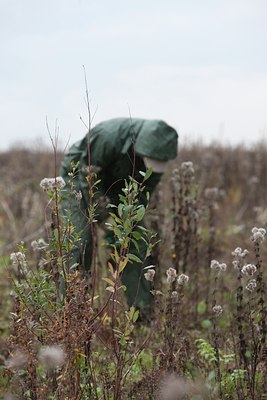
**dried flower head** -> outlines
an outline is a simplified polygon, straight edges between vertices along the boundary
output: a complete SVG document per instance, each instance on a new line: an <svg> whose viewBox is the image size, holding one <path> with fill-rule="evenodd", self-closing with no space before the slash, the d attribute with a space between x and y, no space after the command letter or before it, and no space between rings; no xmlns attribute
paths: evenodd
<svg viewBox="0 0 267 400"><path fill-rule="evenodd" d="M31 244L31 248L32 246L33 251L43 250L48 247L48 243L46 243L44 239L40 238L40 239L32 241Z"/></svg>
<svg viewBox="0 0 267 400"><path fill-rule="evenodd" d="M13 370L22 369L26 366L28 358L25 352L18 350L15 351L15 352L11 354L7 360L5 362L5 366L9 369Z"/></svg>
<svg viewBox="0 0 267 400"><path fill-rule="evenodd" d="M242 252L242 249L239 247L237 247L232 253L233 256L237 258L241 258L240 259L245 257L248 253L249 255L249 251L246 249L245 248Z"/></svg>
<svg viewBox="0 0 267 400"><path fill-rule="evenodd" d="M189 277L188 276L184 274L180 274L177 279L177 281L178 285L183 286L189 281Z"/></svg>
<svg viewBox="0 0 267 400"><path fill-rule="evenodd" d="M183 176L187 177L188 178L192 178L194 176L195 170L194 172L193 162L189 161L188 161L181 163L181 169Z"/></svg>
<svg viewBox="0 0 267 400"><path fill-rule="evenodd" d="M38 354L38 358L40 363L44 365L48 370L54 369L63 365L65 361L65 357L66 357L65 353L61 347L56 345L53 345L49 346L45 346L41 348Z"/></svg>
<svg viewBox="0 0 267 400"><path fill-rule="evenodd" d="M254 279L250 279L247 284L246 287L247 290L251 292L252 292L256 289L257 285L256 280Z"/></svg>
<svg viewBox="0 0 267 400"><path fill-rule="evenodd" d="M26 261L26 257L24 253L20 252L15 252L10 254L10 258L13 264L25 263L24 262Z"/></svg>
<svg viewBox="0 0 267 400"><path fill-rule="evenodd" d="M224 263L220 263L216 260L212 260L211 263L210 268L219 274L222 272L225 272L227 268L227 265Z"/></svg>
<svg viewBox="0 0 267 400"><path fill-rule="evenodd" d="M64 180L60 175L59 177L53 178L45 178L41 180L40 184L41 188L45 191L52 190L50 191L55 191L56 189L60 189L64 188L66 184Z"/></svg>
<svg viewBox="0 0 267 400"><path fill-rule="evenodd" d="M184 379L173 374L170 375L164 378L160 386L160 397L158 397L162 400L179 400L184 399L189 389L188 384Z"/></svg>
<svg viewBox="0 0 267 400"><path fill-rule="evenodd" d="M166 272L167 276L167 282L170 283L174 282L176 280L177 274L176 270L174 268L170 267Z"/></svg>
<svg viewBox="0 0 267 400"><path fill-rule="evenodd" d="M17 265L18 266L25 272L27 272L28 269L28 265L26 260L26 256L24 253L20 252L15 252L10 254L10 260L11 260L13 265Z"/></svg>
<svg viewBox="0 0 267 400"><path fill-rule="evenodd" d="M149 281L153 282L154 277L155 273L155 270L153 269L148 269L146 273L145 272L144 276L147 281Z"/></svg>
<svg viewBox="0 0 267 400"><path fill-rule="evenodd" d="M219 195L219 189L216 187L212 187L214 188L206 188L204 192L204 194L205 198L209 200L210 201L214 201L218 199Z"/></svg>
<svg viewBox="0 0 267 400"><path fill-rule="evenodd" d="M260 228L254 227L252 230L252 235L251 240L256 243L259 244L264 240L266 233L266 229L262 228Z"/></svg>
<svg viewBox="0 0 267 400"><path fill-rule="evenodd" d="M241 270L242 273L248 276L252 276L257 271L257 267L253 264L247 264L243 266Z"/></svg>
<svg viewBox="0 0 267 400"><path fill-rule="evenodd" d="M219 305L215 305L212 309L216 317L218 317L222 314L223 310L223 308Z"/></svg>

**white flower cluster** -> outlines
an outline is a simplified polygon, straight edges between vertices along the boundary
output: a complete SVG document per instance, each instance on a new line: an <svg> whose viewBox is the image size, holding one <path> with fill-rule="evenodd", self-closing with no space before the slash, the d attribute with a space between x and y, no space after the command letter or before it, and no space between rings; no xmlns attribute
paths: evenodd
<svg viewBox="0 0 267 400"><path fill-rule="evenodd" d="M266 230L267 229L254 227L252 230L252 235L251 240L254 242L258 244L262 242L264 239L266 234Z"/></svg>
<svg viewBox="0 0 267 400"><path fill-rule="evenodd" d="M45 249L48 245L48 243L46 243L44 239L40 238L40 239L32 241L31 244L31 248L32 246L33 251L36 251Z"/></svg>
<svg viewBox="0 0 267 400"><path fill-rule="evenodd" d="M155 266L151 266L150 265L151 269L150 267L144 275L145 279L148 281L153 282L154 277L155 273L155 270L151 268L154 267Z"/></svg>
<svg viewBox="0 0 267 400"><path fill-rule="evenodd" d="M56 189L60 189L64 188L66 184L64 180L60 175L59 177L53 178L45 178L41 180L40 184L41 188L45 191L52 190L50 191L55 191Z"/></svg>
<svg viewBox="0 0 267 400"><path fill-rule="evenodd" d="M245 275L249 276L253 276L256 271L257 271L257 267L253 264L247 264L242 267L241 272Z"/></svg>
<svg viewBox="0 0 267 400"><path fill-rule="evenodd" d="M225 272L227 268L227 265L224 263L220 263L216 260L212 260L210 266L210 268L219 274L222 272Z"/></svg>
<svg viewBox="0 0 267 400"><path fill-rule="evenodd" d="M215 305L212 310L213 310L214 313L216 317L218 317L222 314L223 310L222 306L218 305Z"/></svg>
<svg viewBox="0 0 267 400"><path fill-rule="evenodd" d="M254 279L250 279L247 284L246 287L247 290L251 292L252 292L256 289L257 285L256 280Z"/></svg>
<svg viewBox="0 0 267 400"><path fill-rule="evenodd" d="M27 266L26 257L24 253L20 252L15 252L10 254L10 260L12 261L13 265L19 265L24 267L27 268Z"/></svg>

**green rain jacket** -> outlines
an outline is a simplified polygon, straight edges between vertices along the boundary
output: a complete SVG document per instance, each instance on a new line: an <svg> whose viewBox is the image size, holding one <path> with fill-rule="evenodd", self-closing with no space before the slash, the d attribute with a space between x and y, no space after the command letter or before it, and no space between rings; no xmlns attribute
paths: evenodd
<svg viewBox="0 0 267 400"><path fill-rule="evenodd" d="M121 118L101 122L92 129L91 136L90 150L91 156L91 165L95 166L98 171L98 176L101 181L99 190L107 195L116 204L118 201L118 194L124 186L124 180L133 174L133 164L135 158L135 171L138 171L134 175L137 181L143 178L138 173L139 170L145 170L144 163L142 157L147 157L162 161L167 161L173 159L177 156L177 146L178 136L176 131L164 122L160 120L152 120ZM66 178L70 168L70 161L80 162L79 188L87 199L88 186L85 178L87 172L82 168L88 165L88 134L82 140L74 144L69 150L63 161L61 171L61 175ZM147 184L147 190L152 191L160 179L160 174L153 174L150 180Z"/></svg>
<svg viewBox="0 0 267 400"><path fill-rule="evenodd" d="M143 179L139 171L146 171L143 156L162 161L167 161L175 158L177 154L178 135L174 129L161 120L152 120L119 118L105 121L96 125L91 131L90 150L91 165L97 168L97 177L102 181L98 184L95 200L101 195L107 195L113 204L119 204L118 195L125 186L124 180L132 176L139 182ZM91 264L92 254L92 242L86 216L89 205L88 184L86 180L88 161L88 133L84 138L73 145L65 156L61 168L61 175L68 185L71 162L79 162L78 171L74 180L74 189L82 192L82 199L79 203L72 200L71 219L76 231L81 236L82 248L75 247L72 254L72 262L79 262L88 270ZM151 288L151 283L145 280L143 267L152 263L151 260L146 260L143 264L137 263L128 264L123 272L122 283L127 286L126 295L129 306L135 303L146 314L150 313L153 298L150 292ZM152 173L151 177L146 182L146 190L151 193L159 181L162 174ZM140 241L139 254L135 248L131 248L130 252L137 255L140 259L145 260L146 246L144 242ZM62 205L63 212L69 208L69 199L63 200ZM105 219L101 214L97 217L100 222ZM141 203L145 203L145 198L140 198Z"/></svg>

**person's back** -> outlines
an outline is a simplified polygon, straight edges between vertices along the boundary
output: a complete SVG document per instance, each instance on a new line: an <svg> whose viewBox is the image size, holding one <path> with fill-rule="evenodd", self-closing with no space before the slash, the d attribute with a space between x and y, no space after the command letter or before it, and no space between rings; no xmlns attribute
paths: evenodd
<svg viewBox="0 0 267 400"><path fill-rule="evenodd" d="M82 249L73 251L73 260L83 264L86 269L90 268L92 253L92 246L89 229L86 217L89 207L89 190L87 177L89 157L93 168L97 173L97 178L101 181L98 185L95 201L100 196L107 195L112 203L118 205L119 201L119 196L125 184L124 180L131 176L140 183L143 178L139 171L145 171L146 167L152 166L153 172L146 184L146 190L152 192L159 181L167 161L175 158L177 154L177 145L178 135L174 129L161 120L151 120L124 118L116 118L98 124L83 139L72 146L62 162L61 174L68 184L71 163L79 163L73 182L75 190L82 192L82 199L77 203L72 202L72 224L81 235L83 244ZM123 282L127 288L126 295L130 306L135 300L138 306L144 306L152 301L150 292L151 286L143 277L143 269L145 265L129 264L124 272ZM145 259L146 246L142 245L138 257ZM63 202L63 210L68 208L67 202ZM140 203L144 202L144 198L140 197ZM90 135L90 146L88 146L88 139ZM137 293L139 284L140 295ZM90 148L90 157L87 155Z"/></svg>

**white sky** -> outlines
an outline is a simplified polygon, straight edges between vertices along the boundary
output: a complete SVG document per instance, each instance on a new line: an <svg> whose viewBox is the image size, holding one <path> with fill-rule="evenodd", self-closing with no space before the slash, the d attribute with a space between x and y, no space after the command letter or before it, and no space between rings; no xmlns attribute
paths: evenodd
<svg viewBox="0 0 267 400"><path fill-rule="evenodd" d="M78 140L86 133L80 118L81 114L86 121L85 93L83 65L86 69L92 112L96 112L93 124L109 118L127 116L138 117L163 119L178 130L181 141L193 140L199 138L206 142L215 140L233 144L240 143L251 144L267 135L267 0L26 0L0 0L0 119L1 151L18 142L34 146L49 142L46 124L47 116L52 132L57 119L61 144Z"/></svg>

